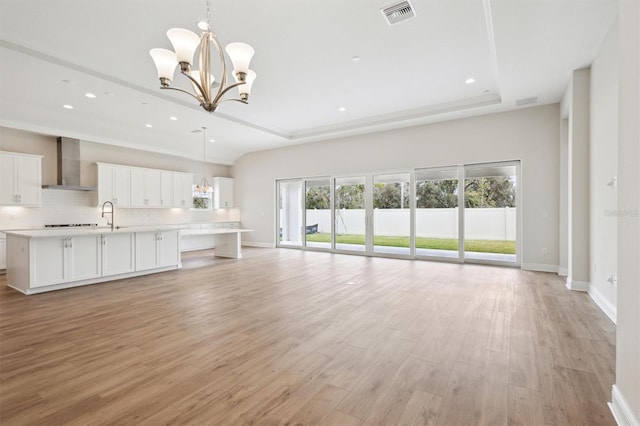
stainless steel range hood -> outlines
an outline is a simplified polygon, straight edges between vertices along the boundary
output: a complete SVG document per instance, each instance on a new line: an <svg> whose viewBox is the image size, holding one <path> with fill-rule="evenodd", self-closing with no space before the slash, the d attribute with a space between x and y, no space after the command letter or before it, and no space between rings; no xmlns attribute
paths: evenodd
<svg viewBox="0 0 640 426"><path fill-rule="evenodd" d="M80 141L76 139L64 137L57 137L57 185L43 185L43 188L48 189L70 190L89 191L94 191L98 188L89 186L81 186L80 175L81 166L80 157Z"/></svg>

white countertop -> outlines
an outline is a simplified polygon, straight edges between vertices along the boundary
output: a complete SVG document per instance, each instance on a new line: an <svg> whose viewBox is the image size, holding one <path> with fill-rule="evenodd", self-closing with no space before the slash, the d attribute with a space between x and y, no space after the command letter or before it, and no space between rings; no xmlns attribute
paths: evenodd
<svg viewBox="0 0 640 426"><path fill-rule="evenodd" d="M6 235L12 235L30 238L51 237L81 235L101 234L122 233L163 231L172 230L181 230L182 235L203 235L220 234L250 232L254 230L250 229L232 228L217 227L215 228L193 229L185 229L183 225L136 225L132 226L128 226L116 227L112 232L110 227L106 226L72 228L74 227L23 230L3 231Z"/></svg>
<svg viewBox="0 0 640 426"><path fill-rule="evenodd" d="M194 229L184 229L184 227L181 231L181 235L187 235L191 236L196 235L203 235L220 234L233 233L252 232L253 229L229 228L216 228Z"/></svg>
<svg viewBox="0 0 640 426"><path fill-rule="evenodd" d="M117 227L111 232L111 227L105 226L73 228L56 228L33 230L3 231L8 235L12 235L30 238L47 237L82 235L101 234L122 233L164 231L169 230L179 230L182 228L177 225L146 225L142 226L129 226Z"/></svg>

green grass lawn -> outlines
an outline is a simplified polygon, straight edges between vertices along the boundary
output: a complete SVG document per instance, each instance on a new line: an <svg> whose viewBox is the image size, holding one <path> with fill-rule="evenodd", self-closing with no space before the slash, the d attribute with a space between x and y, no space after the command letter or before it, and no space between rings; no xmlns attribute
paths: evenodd
<svg viewBox="0 0 640 426"><path fill-rule="evenodd" d="M489 253L512 254L516 254L516 246L515 241L477 240L465 240L465 251ZM457 250L458 241L454 239L430 238L416 237L416 248L446 250ZM381 246L404 247L409 247L409 237L385 236L374 236L374 245ZM336 236L336 242L346 244L354 244L365 245L365 235L345 234ZM324 242L328 243L332 240L330 234L326 233L317 233L307 235L307 241L312 242Z"/></svg>

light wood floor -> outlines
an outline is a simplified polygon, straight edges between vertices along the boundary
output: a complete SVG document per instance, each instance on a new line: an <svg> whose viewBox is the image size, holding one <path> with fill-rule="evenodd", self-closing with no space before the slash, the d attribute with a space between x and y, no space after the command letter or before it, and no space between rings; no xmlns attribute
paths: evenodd
<svg viewBox="0 0 640 426"><path fill-rule="evenodd" d="M273 249L246 249L244 260L214 260L207 251L186 255L183 270L26 297L6 287L6 277L0 277L0 421L3 425L172 424L309 424L564 425L614 425L606 404L614 380L615 328L584 293L568 292L559 276L505 268L423 262Z"/></svg>

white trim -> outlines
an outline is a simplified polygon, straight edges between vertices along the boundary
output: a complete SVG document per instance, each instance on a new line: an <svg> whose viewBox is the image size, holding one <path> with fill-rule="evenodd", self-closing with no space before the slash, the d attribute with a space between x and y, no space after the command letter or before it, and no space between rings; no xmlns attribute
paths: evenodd
<svg viewBox="0 0 640 426"><path fill-rule="evenodd" d="M618 425L623 426L635 426L640 425L640 421L637 419L627 401L618 387L614 384L612 387L612 401L608 405Z"/></svg>
<svg viewBox="0 0 640 426"><path fill-rule="evenodd" d="M609 318L616 325L617 311L617 307L604 297L604 295L594 286L590 286L588 292L588 293L591 298L598 306Z"/></svg>
<svg viewBox="0 0 640 426"><path fill-rule="evenodd" d="M578 291L582 291L586 292L589 290L590 284L589 282L578 281L576 280L571 280L568 276L566 282L566 286L569 290Z"/></svg>
<svg viewBox="0 0 640 426"><path fill-rule="evenodd" d="M262 242L260 242L242 241L242 246L252 247L265 248L273 248L276 246L272 243Z"/></svg>
<svg viewBox="0 0 640 426"><path fill-rule="evenodd" d="M560 276L567 277L568 275L568 268L566 267L560 267L559 265L557 274Z"/></svg>
<svg viewBox="0 0 640 426"><path fill-rule="evenodd" d="M522 265L522 269L531 271L548 272L557 273L558 271L558 266L556 265L547 264L527 263L523 263Z"/></svg>

